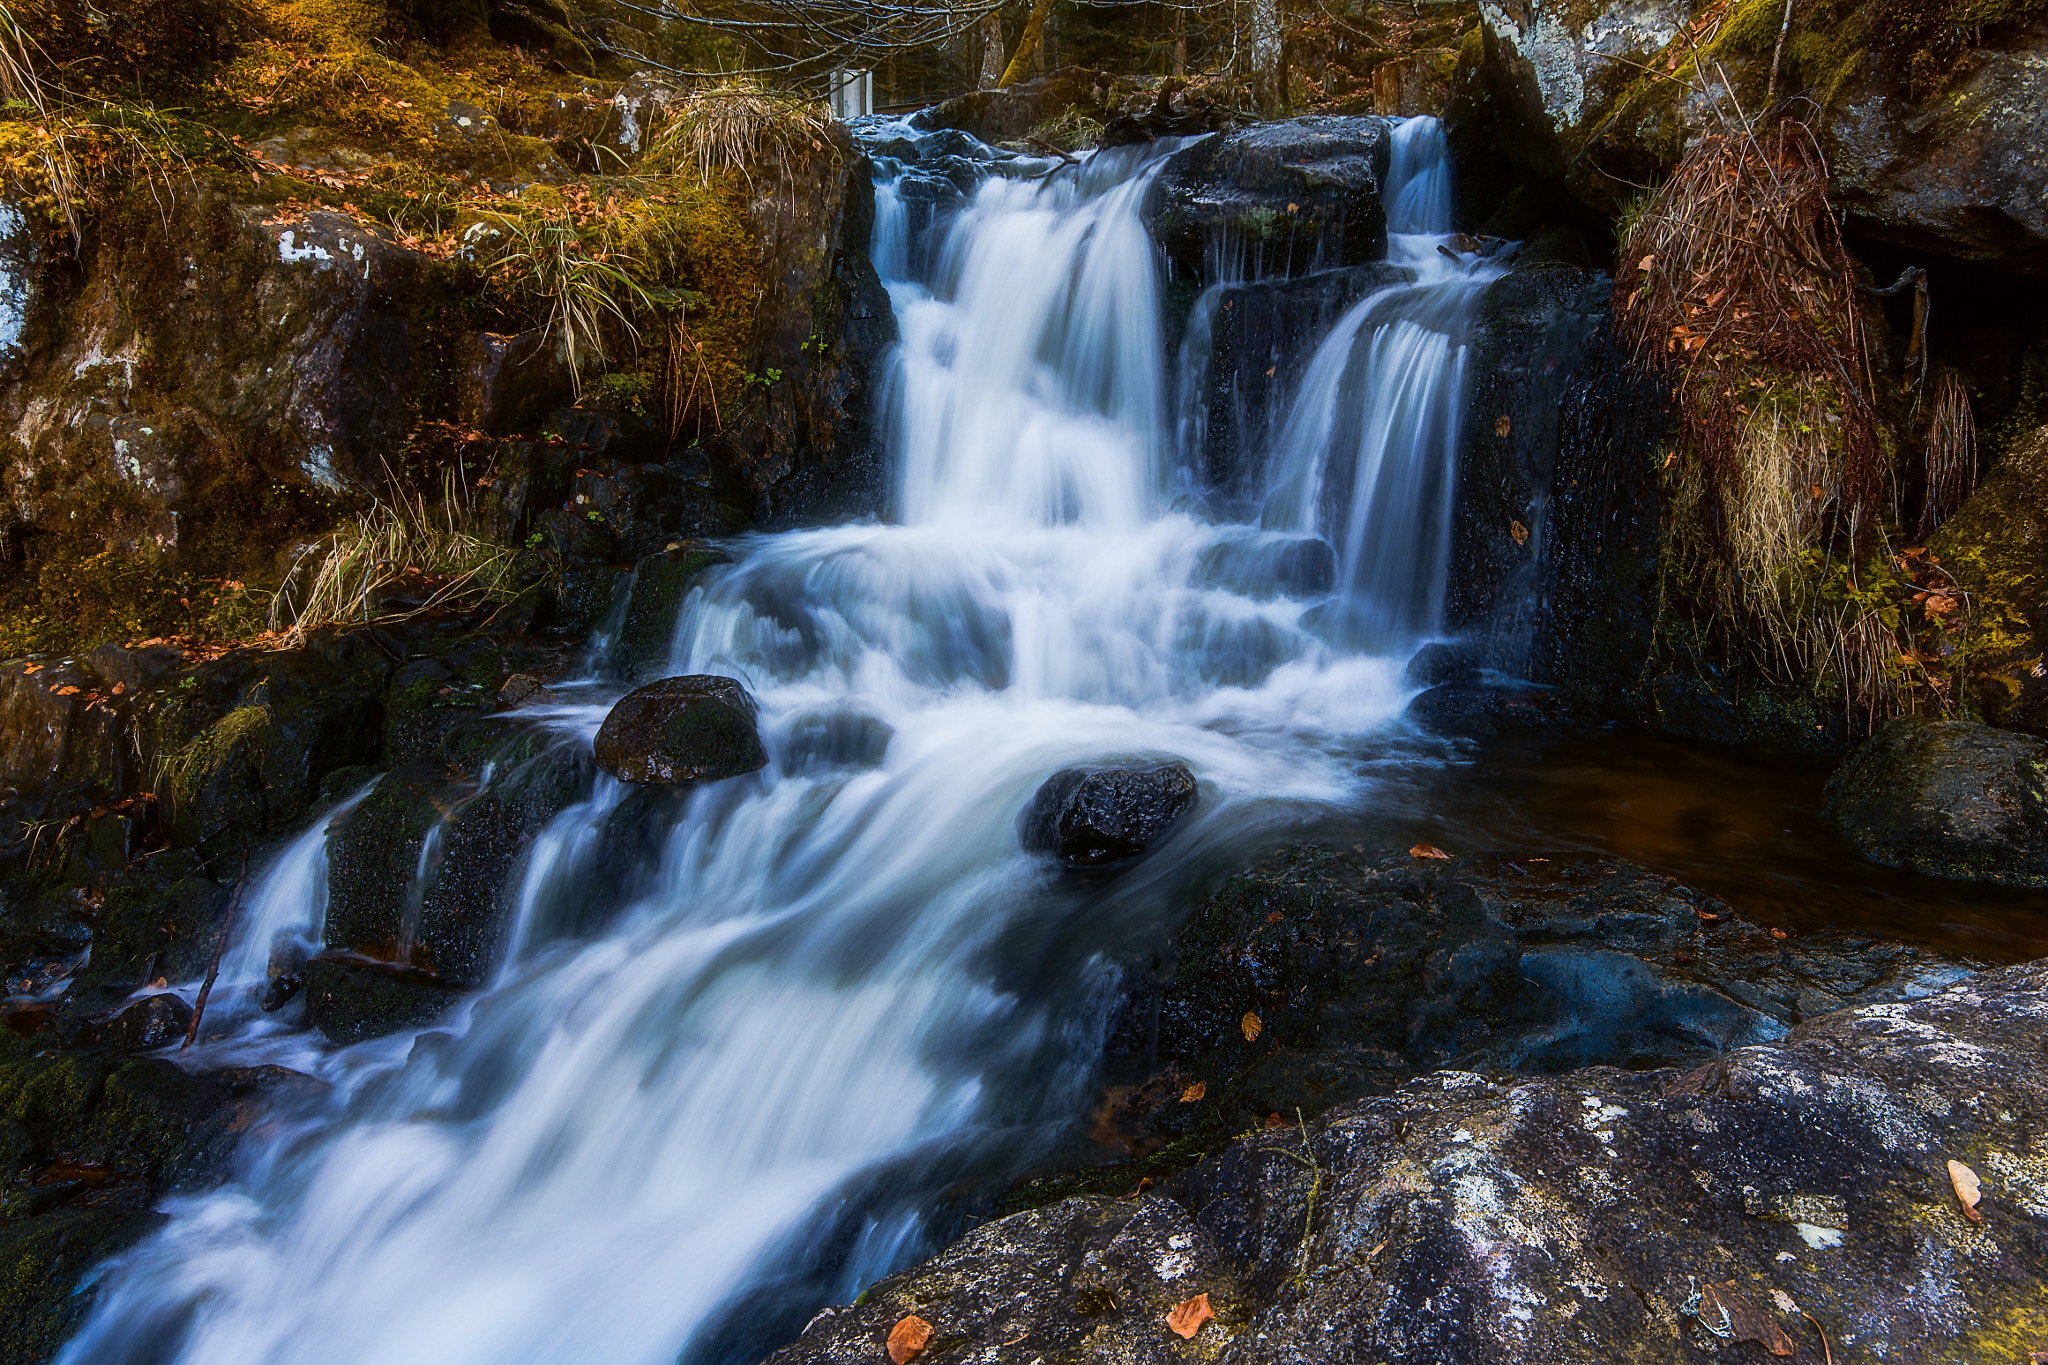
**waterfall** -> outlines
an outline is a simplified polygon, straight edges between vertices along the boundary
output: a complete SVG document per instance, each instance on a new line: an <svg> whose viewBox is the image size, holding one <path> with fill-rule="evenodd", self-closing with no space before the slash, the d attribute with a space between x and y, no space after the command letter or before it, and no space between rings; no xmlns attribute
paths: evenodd
<svg viewBox="0 0 2048 1365"><path fill-rule="evenodd" d="M1110 948L1153 916L1195 851L1255 839L1360 793L1357 745L1405 703L1400 658L1331 644L1320 535L1340 540L1345 602L1392 592L1374 537L1411 534L1446 484L1410 466L1449 458L1439 420L1455 414L1455 329L1423 302L1476 278L1418 246L1403 247L1421 281L1345 322L1350 338L1296 400L1305 481L1357 451L1340 510L1304 482L1293 505L1277 486L1266 526L1206 522L1177 499L1157 260L1139 211L1167 145L1096 154L1080 169L1012 161L916 241L902 193L915 168L883 164L875 243L903 336L889 381L896 520L747 538L691 592L676 634L675 667L739 677L758 698L768 768L679 796L631 894L586 931L599 829L629 795L605 784L554 818L515 875L513 951L489 989L437 1029L328 1055L329 1099L249 1137L227 1186L171 1202L167 1226L106 1268L94 1312L61 1358L67 1365L221 1361L307 1365L659 1365L753 1359L814 1312L929 1248L929 1209L957 1181L1001 1184L1071 1124L1089 1096ZM1061 876L1018 847L1016 816L1049 774L1077 762L1173 757L1199 776L1197 813L1140 866L1107 883ZM1434 335L1382 363L1352 353L1399 324ZM599 701L550 707L547 721L588 734L605 709ZM1410 603L1397 618L1422 634L1434 624Z"/></svg>

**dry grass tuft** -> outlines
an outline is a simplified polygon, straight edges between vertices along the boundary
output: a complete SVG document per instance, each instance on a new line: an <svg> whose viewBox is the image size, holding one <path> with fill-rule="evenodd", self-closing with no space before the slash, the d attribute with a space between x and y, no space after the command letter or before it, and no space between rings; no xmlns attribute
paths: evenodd
<svg viewBox="0 0 2048 1365"><path fill-rule="evenodd" d="M1952 370L1943 370L1936 382L1932 418L1925 450L1925 486L1919 532L1923 541L1957 510L1974 490L1979 466L1973 404L1959 376Z"/></svg>
<svg viewBox="0 0 2048 1365"><path fill-rule="evenodd" d="M664 124L649 151L653 162L690 170L707 183L723 170L732 169L751 179L753 168L770 163L786 166L813 151L822 151L831 118L817 103L776 92L750 80L736 79L695 90L669 106Z"/></svg>
<svg viewBox="0 0 2048 1365"><path fill-rule="evenodd" d="M269 626L282 644L295 645L317 626L409 617L463 599L506 601L517 594L520 552L478 532L474 513L451 474L444 478L442 502L430 507L419 493L400 491L395 502L381 501L299 556L272 602ZM417 587L414 604L393 610L378 600L382 591L402 586ZM294 593L294 584L306 583L303 593Z"/></svg>

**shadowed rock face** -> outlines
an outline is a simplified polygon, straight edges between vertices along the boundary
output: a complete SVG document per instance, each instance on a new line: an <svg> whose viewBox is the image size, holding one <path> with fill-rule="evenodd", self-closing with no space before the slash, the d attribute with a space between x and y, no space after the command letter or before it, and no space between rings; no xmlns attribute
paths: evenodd
<svg viewBox="0 0 2048 1365"><path fill-rule="evenodd" d="M614 706L601 727L594 744L597 765L621 780L640 783L670 783L719 780L755 771L768 763L755 726L756 705L741 685L732 679L705 675L690 675L665 679L633 691Z"/></svg>
<svg viewBox="0 0 2048 1365"><path fill-rule="evenodd" d="M2048 745L2034 738L1967 722L1895 720L1880 728L1829 780L1824 817L1873 862L1943 877L2031 886L2048 885Z"/></svg>
<svg viewBox="0 0 2048 1365"><path fill-rule="evenodd" d="M1780 938L1708 896L1634 864L1600 855L1376 857L1316 847L1282 849L1220 887L1151 964L1131 964L1109 1037L1109 1085L1093 1119L1093 1139L1128 1156L1159 1152L1166 1169L1226 1134L1395 1088L1416 1075L1446 1066L1484 1072L1557 1073L1584 1066L1650 1067L1697 1063L1730 1048L1778 1039L1799 1022L1848 1006L1904 999L1940 990L1976 965L1911 945L1834 932ZM1194 1082L1205 1088L1199 1104L1180 1099ZM1246 1014L1258 1018L1256 1037L1245 1037Z"/></svg>
<svg viewBox="0 0 2048 1365"><path fill-rule="evenodd" d="M1219 251L1256 261L1264 274L1295 274L1309 269L1359 265L1385 257L1386 215L1380 197L1392 151L1386 119L1317 116L1252 126L1208 138L1172 155L1148 197L1147 215L1153 234L1176 265L1202 278L1209 255ZM1239 278L1254 274L1249 269L1230 272Z"/></svg>
<svg viewBox="0 0 2048 1365"><path fill-rule="evenodd" d="M1193 807L1197 794L1195 778L1185 764L1173 763L1141 768L1070 769L1054 774L1040 788L1020 820L1020 839L1030 851L1056 853L1062 861L1073 867L1109 867L1139 858Z"/></svg>
<svg viewBox="0 0 2048 1365"><path fill-rule="evenodd" d="M2038 1286L2048 1270L2048 1213L2037 1134L2048 1117L2048 966L2027 965L1971 978L1924 1000L1844 1010L1689 1072L1588 1070L1553 1079L1495 1082L1467 1072L1439 1072L1306 1124L1248 1136L1145 1198L1073 1199L985 1226L931 1262L880 1282L857 1305L823 1314L772 1365L872 1362L892 1324L913 1311L932 1325L931 1365L974 1359L1134 1362L1199 1357L1224 1362L1443 1361L1561 1365L1775 1358L1803 1364L1866 1358L1908 1363L2024 1359L2044 1327ZM1169 1306L1206 1293L1217 1316L1186 1345L1165 1324ZM1982 1224L1967 1222L1951 1190L1950 1160L1965 1162L1983 1180Z"/></svg>

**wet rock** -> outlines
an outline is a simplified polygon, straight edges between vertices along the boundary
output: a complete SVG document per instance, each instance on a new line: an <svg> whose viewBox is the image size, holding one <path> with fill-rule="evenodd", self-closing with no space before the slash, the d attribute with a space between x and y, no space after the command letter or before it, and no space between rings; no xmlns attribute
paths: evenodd
<svg viewBox="0 0 2048 1365"><path fill-rule="evenodd" d="M558 703L560 698L538 678L531 674L517 673L508 678L497 694L498 704L510 710L529 705L545 705Z"/></svg>
<svg viewBox="0 0 2048 1365"><path fill-rule="evenodd" d="M193 1010L178 994L159 992L136 1002L101 1020L85 1022L71 1031L65 1042L68 1046L101 1047L127 1051L152 1050L183 1040L191 1023Z"/></svg>
<svg viewBox="0 0 2048 1365"><path fill-rule="evenodd" d="M895 1322L916 1313L935 1329L920 1360L968 1360L1006 1345L1051 1360L1094 1360L1165 1365L1185 1359L1188 1345L1166 1328L1166 1316L1178 1303L1206 1291L1217 1314L1239 1320L1244 1306L1218 1248L1182 1205L1164 1197L1134 1200L1076 1199L1014 1216L971 1233L932 1261L878 1282L853 1306L827 1310L814 1319L799 1340L768 1358L767 1365L837 1362L873 1364ZM1192 1341L1196 1349L1220 1343L1225 1334L1212 1324Z"/></svg>
<svg viewBox="0 0 2048 1365"><path fill-rule="evenodd" d="M638 562L620 633L612 654L613 667L629 679L667 670L684 600L693 582L708 568L732 561L729 552L703 543L678 543Z"/></svg>
<svg viewBox="0 0 2048 1365"><path fill-rule="evenodd" d="M330 953L317 956L308 965L304 990L309 1022L335 1043L345 1046L400 1031L424 1027L439 1018L460 1001L463 993L441 983L429 973L405 970L389 964Z"/></svg>
<svg viewBox="0 0 2048 1365"><path fill-rule="evenodd" d="M598 765L619 780L641 783L672 783L720 780L756 771L768 762L756 728L756 707L750 694L734 679L707 675L684 675L649 684L623 697L605 718L593 747Z"/></svg>
<svg viewBox="0 0 2048 1365"><path fill-rule="evenodd" d="M1224 540L1203 551L1197 567L1197 581L1246 597L1265 600L1276 596L1316 598L1328 595L1336 585L1337 567L1335 552L1326 541L1316 537L1259 536Z"/></svg>
<svg viewBox="0 0 2048 1365"><path fill-rule="evenodd" d="M1911 998L1941 989L1978 964L1911 945L1834 932L1780 938L1689 887L1622 860L1583 854L1384 858L1306 847L1280 851L1212 896L1154 964L1132 964L1111 1033L1112 1086L1097 1117L1097 1139L1134 1152L1256 1125L1271 1114L1315 1113L1343 1099L1388 1091L1418 1073L1446 1066L1485 1072L1556 1072L1579 1066L1647 1067L1702 1060L1730 1047L1776 1039L1798 1022L1849 1006ZM1208 1088L1201 1105L1178 1102L1194 1080ZM1260 1019L1256 1039L1243 1036L1247 1011Z"/></svg>
<svg viewBox="0 0 2048 1365"><path fill-rule="evenodd" d="M1212 253L1217 261L1241 258L1247 269L1229 272L1239 278L1261 274L1298 274L1310 269L1358 265L1384 258L1387 218L1379 197L1391 156L1388 123L1380 119L1315 116L1252 126L1208 138L1172 155L1148 195L1145 213L1152 234L1178 267L1197 279L1209 277Z"/></svg>
<svg viewBox="0 0 2048 1365"><path fill-rule="evenodd" d="M895 312L867 254L874 218L873 166L840 125L833 125L830 152L758 176L748 213L761 251L761 275L767 290L757 303L749 353L753 373L780 377L755 389L725 430L706 445L749 492L754 519L770 525L808 524L880 514L886 502L888 478L879 397L884 359L897 339Z"/></svg>
<svg viewBox="0 0 2048 1365"><path fill-rule="evenodd" d="M2048 885L2048 742L1968 722L1899 720L1888 722L1845 761L1828 783L1823 817L1871 861L1940 877L2030 886Z"/></svg>
<svg viewBox="0 0 2048 1365"><path fill-rule="evenodd" d="M1523 685L1456 681L1432 686L1411 701L1406 713L1411 720L1437 733L1468 738L1478 738L1550 728L1564 719L1555 697L1549 689Z"/></svg>
<svg viewBox="0 0 2048 1365"><path fill-rule="evenodd" d="M1198 794L1196 780L1187 765L1176 762L1143 767L1067 769L1055 774L1041 786L1019 820L1020 839L1027 850L1054 853L1070 867L1108 868L1139 858L1193 808Z"/></svg>
<svg viewBox="0 0 2048 1365"><path fill-rule="evenodd" d="M1234 111L1199 94L1189 93L1178 80L1167 80L1148 98L1134 95L1105 123L1100 141L1104 147L1153 142L1165 137L1187 137L1226 130L1238 121Z"/></svg>
<svg viewBox="0 0 2048 1365"><path fill-rule="evenodd" d="M1204 291L1189 308L1179 349L1193 368L1190 391L1207 394L1206 406L1189 415L1199 418L1192 431L1193 454L1205 486L1254 521L1268 491L1265 458L1282 433L1307 365L1330 329L1350 307L1368 295L1411 277L1405 268L1375 263L1351 268L1320 271L1302 278L1219 284Z"/></svg>
<svg viewBox="0 0 2048 1365"><path fill-rule="evenodd" d="M2036 1137L2048 1114L2048 964L1976 976L1919 1001L1847 1009L1689 1071L1591 1069L1556 1078L1498 1082L1467 1072L1436 1072L1383 1096L1229 1143L1137 1204L1077 1198L987 1225L933 1261L884 1281L859 1304L831 1311L772 1359L778 1365L871 1360L896 1318L913 1310L934 1326L931 1365L972 1360L1006 1342L1068 1343L1060 1359L1110 1362L1166 1356L1165 1299L1208 1293L1217 1315L1190 1343L1217 1361L1407 1360L1604 1365L1620 1360L1787 1359L1797 1365L1868 1357L1919 1365L2004 1357L2016 1329L2024 1353L2048 1262L2048 1208L2038 1196ZM1087 1255L1121 1208L1171 1231L1153 1256L1114 1260ZM1952 1191L1948 1162L1963 1161L1984 1181L1983 1224L1966 1221ZM1086 1301L1056 1277L1096 1270Z"/></svg>
<svg viewBox="0 0 2048 1365"><path fill-rule="evenodd" d="M1405 676L1411 684L1429 687L1450 683L1469 683L1479 676L1480 668L1477 651L1463 643L1437 641L1422 646L1410 660L1405 670Z"/></svg>
<svg viewBox="0 0 2048 1365"><path fill-rule="evenodd" d="M1110 104L1128 90L1128 84L1109 73L1067 66L1044 76L1003 89L973 91L918 112L909 119L912 127L921 131L960 130L989 145L1024 138L1043 125L1069 115L1101 122L1111 117Z"/></svg>

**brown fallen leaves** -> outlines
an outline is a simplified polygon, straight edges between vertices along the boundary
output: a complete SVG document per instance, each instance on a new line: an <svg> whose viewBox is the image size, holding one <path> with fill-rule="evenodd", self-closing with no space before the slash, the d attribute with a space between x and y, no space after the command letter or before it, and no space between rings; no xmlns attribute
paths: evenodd
<svg viewBox="0 0 2048 1365"><path fill-rule="evenodd" d="M1418 843L1409 850L1412 857L1430 859L1448 859L1450 855L1433 845L1426 843Z"/></svg>
<svg viewBox="0 0 2048 1365"><path fill-rule="evenodd" d="M1970 1166L1952 1159L1947 1164L1953 1187L1965 1216L1973 1223L1981 1223L1984 1219L1978 1208L1981 1198L1981 1181Z"/></svg>
<svg viewBox="0 0 2048 1365"><path fill-rule="evenodd" d="M1256 1041L1262 1032L1263 1026L1260 1016L1255 1012L1247 1011L1240 1020L1240 1028L1245 1041L1250 1042Z"/></svg>
<svg viewBox="0 0 2048 1365"><path fill-rule="evenodd" d="M1195 1103L1206 1097L1206 1081L1198 1081L1185 1088L1180 1097L1180 1103Z"/></svg>
<svg viewBox="0 0 2048 1365"><path fill-rule="evenodd" d="M1700 1321L1716 1334L1737 1342L1750 1341L1761 1345L1773 1356L1789 1356L1794 1354L1794 1343L1775 1316L1761 1308L1741 1291L1736 1280L1702 1286L1698 1316Z"/></svg>
<svg viewBox="0 0 2048 1365"><path fill-rule="evenodd" d="M1185 1339L1193 1338L1205 1323L1213 1319L1215 1315L1209 1303L1207 1294L1203 1293L1176 1305L1167 1315L1167 1325L1175 1334Z"/></svg>
<svg viewBox="0 0 2048 1365"><path fill-rule="evenodd" d="M909 1315L898 1321L892 1329L887 1340L887 1352L893 1365L904 1365L923 1351L933 1335L934 1330L930 1324L917 1315Z"/></svg>

